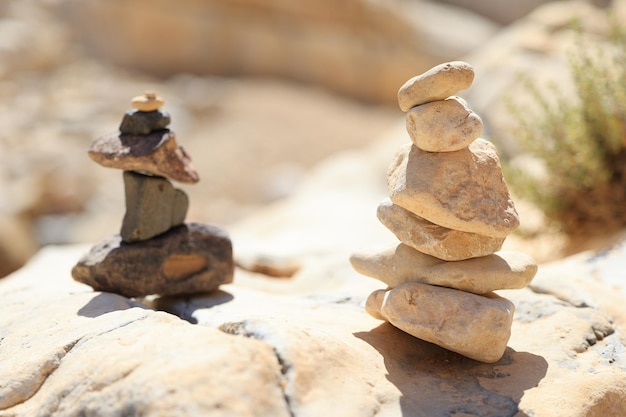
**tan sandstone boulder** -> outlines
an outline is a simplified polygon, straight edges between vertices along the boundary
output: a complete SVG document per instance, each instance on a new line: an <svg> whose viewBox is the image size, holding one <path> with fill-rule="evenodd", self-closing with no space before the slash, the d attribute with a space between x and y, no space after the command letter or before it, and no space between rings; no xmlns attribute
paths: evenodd
<svg viewBox="0 0 626 417"><path fill-rule="evenodd" d="M498 155L494 146L486 140L476 139L468 148L454 152L438 153L424 152L412 144L406 145L399 150L387 173L388 189L392 202L431 222L452 229L499 238L509 236L519 225L519 218L503 177Z"/></svg>

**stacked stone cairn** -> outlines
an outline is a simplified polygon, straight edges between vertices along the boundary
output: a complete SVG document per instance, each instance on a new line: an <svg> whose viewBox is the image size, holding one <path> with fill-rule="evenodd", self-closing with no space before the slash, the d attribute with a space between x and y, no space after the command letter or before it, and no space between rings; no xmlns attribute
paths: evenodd
<svg viewBox="0 0 626 417"><path fill-rule="evenodd" d="M510 335L514 311L514 303L492 292L496 290L522 288L528 285L536 273L537 266L533 259L522 253L500 250L506 237L519 226L519 218L504 180L498 154L492 143L480 138L484 126L479 116L469 109L465 101L453 95L470 86L474 78L473 68L465 62L456 61L439 65L407 81L398 92L399 106L407 113L406 126L412 141L398 151L387 173L389 197L378 206L377 215L382 224L397 236L401 242L379 252L363 252L352 255L350 261L356 272L383 281L389 288L373 292L367 299L366 310L373 317L387 321L396 327L418 338L479 361L490 363L498 361L504 354Z"/></svg>
<svg viewBox="0 0 626 417"><path fill-rule="evenodd" d="M88 149L88 156L100 165L123 170L126 210L120 233L105 239L93 247L71 270L74 280L93 286L94 290L117 293L131 298L152 295L175 295L210 292L220 285L232 282L234 269L231 241L227 233L218 226L194 222L184 223L190 201L184 191L174 188L170 180L193 184L199 182L199 177L184 149L177 144L174 132L168 129L171 115L161 109L164 102L156 93L148 92L131 100L132 109L125 114L118 131L97 138Z"/></svg>

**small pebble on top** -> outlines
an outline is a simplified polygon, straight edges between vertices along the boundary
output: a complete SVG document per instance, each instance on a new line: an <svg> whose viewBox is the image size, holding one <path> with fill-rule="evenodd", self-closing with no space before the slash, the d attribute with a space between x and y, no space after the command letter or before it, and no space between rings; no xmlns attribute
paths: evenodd
<svg viewBox="0 0 626 417"><path fill-rule="evenodd" d="M164 101L156 92L150 91L146 91L143 95L134 97L131 101L131 106L139 111L148 112L157 110L164 105Z"/></svg>

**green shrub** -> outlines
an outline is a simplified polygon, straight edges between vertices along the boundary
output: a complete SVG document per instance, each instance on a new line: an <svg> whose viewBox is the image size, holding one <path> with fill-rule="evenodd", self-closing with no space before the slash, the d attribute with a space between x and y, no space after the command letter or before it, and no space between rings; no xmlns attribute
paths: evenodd
<svg viewBox="0 0 626 417"><path fill-rule="evenodd" d="M507 178L512 187L520 196L528 198L544 211L548 219L568 233L604 233L609 229L626 226L626 30L614 21L610 36L609 48L585 47L584 43L579 43L576 51L570 54L568 61L578 100L569 99L552 84L543 90L527 77L521 77L521 81L533 100L538 104L539 114L530 115L509 97L506 104L520 127L515 133L522 148L542 160L548 174L543 178L538 178L518 168L507 167Z"/></svg>

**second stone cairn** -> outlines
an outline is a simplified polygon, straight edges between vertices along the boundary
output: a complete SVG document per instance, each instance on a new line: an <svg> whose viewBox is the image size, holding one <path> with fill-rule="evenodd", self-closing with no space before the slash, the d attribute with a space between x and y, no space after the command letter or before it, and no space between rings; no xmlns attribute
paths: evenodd
<svg viewBox="0 0 626 417"><path fill-rule="evenodd" d="M366 311L374 317L383 320L414 336L476 360L489 363L497 362L503 355L510 337L514 308L513 303L492 291L504 289L518 289L527 286L537 272L537 266L533 259L523 253L500 251L506 237L519 226L519 219L505 181L496 149L489 141L479 138L484 128L480 117L470 110L464 100L453 95L470 87L474 77L473 67L464 62L456 61L439 65L407 81L398 92L399 105L407 114L407 130L412 142L399 150L387 172L389 197L379 205L377 214L381 223L397 236L400 242L381 251L354 253L349 260L357 272L383 281L389 288L371 293L366 303Z"/></svg>
<svg viewBox="0 0 626 417"><path fill-rule="evenodd" d="M172 295L208 292L233 281L234 265L231 242L227 233L217 226L198 223L184 223L190 201L185 192L174 187L170 180L193 184L200 180L186 152L177 144L174 132L169 130L170 115L160 109L164 102L156 93L148 92L131 100L132 109L125 114L118 131L98 138L91 145L88 152L90 158L101 165L123 170L126 207L120 234L105 239L90 250L71 271L75 280L89 285L98 291L114 292L127 297L137 297L155 294Z"/></svg>

